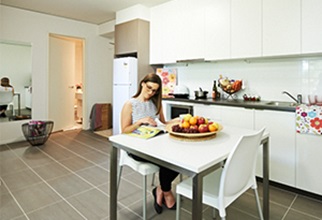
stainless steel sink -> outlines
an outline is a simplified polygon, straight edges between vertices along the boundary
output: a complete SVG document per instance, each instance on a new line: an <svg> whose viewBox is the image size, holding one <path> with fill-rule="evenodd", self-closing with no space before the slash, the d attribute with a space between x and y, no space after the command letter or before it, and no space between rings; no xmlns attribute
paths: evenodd
<svg viewBox="0 0 322 220"><path fill-rule="evenodd" d="M282 106L287 107L291 107L295 106L294 107L298 105L298 103L290 102L285 102L274 101L266 103L266 105L275 106L279 106L284 107Z"/></svg>

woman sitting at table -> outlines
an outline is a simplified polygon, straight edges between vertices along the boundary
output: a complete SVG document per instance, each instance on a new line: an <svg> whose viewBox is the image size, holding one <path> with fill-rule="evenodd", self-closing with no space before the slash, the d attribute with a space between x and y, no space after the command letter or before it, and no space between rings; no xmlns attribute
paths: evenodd
<svg viewBox="0 0 322 220"><path fill-rule="evenodd" d="M122 133L129 133L136 129L143 124L148 124L152 126L157 126L155 119L158 118L162 123L166 123L162 109L162 93L161 95L162 88L162 84L161 80L159 76L153 73L152 73L145 76L141 81L137 93L129 100L124 104L121 115L121 121ZM162 211L162 205L164 204L167 209L175 210L176 206L175 199L172 193L171 188L172 181L178 176L178 173L165 167L157 165L160 167L159 176L160 186L153 189L152 193L154 197L154 208L159 215ZM134 159L140 161L147 161L142 158L131 154L128 154Z"/></svg>
<svg viewBox="0 0 322 220"><path fill-rule="evenodd" d="M1 79L1 87L5 87L5 88L9 87L12 88L12 92L14 95L14 90L12 86L11 87L9 78L5 77L4 77L2 78ZM5 111L7 110L8 105L0 105L0 117L6 117Z"/></svg>

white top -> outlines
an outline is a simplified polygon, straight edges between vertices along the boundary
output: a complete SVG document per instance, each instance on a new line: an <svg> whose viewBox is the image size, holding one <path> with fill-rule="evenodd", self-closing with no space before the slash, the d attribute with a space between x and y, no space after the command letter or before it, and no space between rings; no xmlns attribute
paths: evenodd
<svg viewBox="0 0 322 220"><path fill-rule="evenodd" d="M144 118L145 117L150 117L154 119L158 118L158 115L156 115L157 110L152 100L150 100L143 102L139 100L136 98L131 98L130 101L132 105L132 123L134 123L140 119Z"/></svg>
<svg viewBox="0 0 322 220"><path fill-rule="evenodd" d="M113 143L118 144L128 149L132 149L145 154L159 159L185 169L191 172L198 173L211 167L227 158L228 155L233 147L242 135L253 134L253 130L234 127L224 125L223 130L218 133L215 138L206 141L194 142L190 142L180 141L172 138L167 134L161 135L148 139L142 139L123 134L113 136L108 139ZM262 139L268 137L268 133L266 131Z"/></svg>

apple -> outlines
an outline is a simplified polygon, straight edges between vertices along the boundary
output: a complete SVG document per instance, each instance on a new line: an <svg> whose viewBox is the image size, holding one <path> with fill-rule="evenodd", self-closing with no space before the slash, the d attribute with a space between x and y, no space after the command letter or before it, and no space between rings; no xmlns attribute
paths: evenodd
<svg viewBox="0 0 322 220"><path fill-rule="evenodd" d="M198 130L198 126L196 125L192 125L191 124L190 129L197 130Z"/></svg>
<svg viewBox="0 0 322 220"><path fill-rule="evenodd" d="M186 114L183 119L185 121L189 122L189 121L192 116L191 114Z"/></svg>
<svg viewBox="0 0 322 220"><path fill-rule="evenodd" d="M199 117L197 121L197 125L205 124L205 118L203 117Z"/></svg>
<svg viewBox="0 0 322 220"><path fill-rule="evenodd" d="M198 128L198 130L200 133L204 133L209 131L208 126L207 124L200 124Z"/></svg>

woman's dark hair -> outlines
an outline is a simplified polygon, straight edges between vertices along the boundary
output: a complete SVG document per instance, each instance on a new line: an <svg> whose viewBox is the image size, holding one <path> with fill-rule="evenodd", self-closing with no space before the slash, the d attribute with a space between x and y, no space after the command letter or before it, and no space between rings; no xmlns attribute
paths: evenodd
<svg viewBox="0 0 322 220"><path fill-rule="evenodd" d="M137 93L132 97L135 98L139 96L142 90L142 83L152 82L153 83L157 83L159 86L157 90L153 96L151 98L152 102L153 102L157 109L157 113L156 114L157 116L160 112L162 107L161 105L162 97L162 83L161 79L158 75L154 73L151 73L147 75L140 81L139 86Z"/></svg>
<svg viewBox="0 0 322 220"><path fill-rule="evenodd" d="M10 84L10 80L8 79L10 78L4 77L2 78L1 79L1 86L7 87L11 87Z"/></svg>

